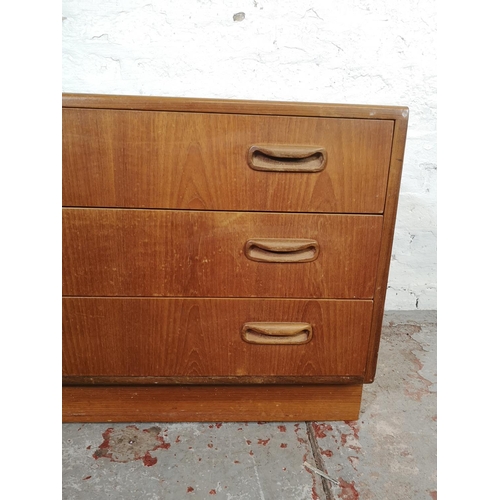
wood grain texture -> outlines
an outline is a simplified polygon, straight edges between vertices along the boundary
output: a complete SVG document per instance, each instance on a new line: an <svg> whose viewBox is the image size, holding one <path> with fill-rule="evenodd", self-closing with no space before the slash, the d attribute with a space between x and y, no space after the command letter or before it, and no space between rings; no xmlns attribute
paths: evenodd
<svg viewBox="0 0 500 500"><path fill-rule="evenodd" d="M64 93L62 97L62 108L113 109L123 110L168 111L216 113L298 116L349 118L394 120L408 115L408 108L403 106L395 106L327 103L247 100L167 97L118 95Z"/></svg>
<svg viewBox="0 0 500 500"><path fill-rule="evenodd" d="M362 385L308 386L213 386L121 387L63 387L62 396L62 410L63 422L197 422L294 421L317 421L356 420L359 415L362 392Z"/></svg>
<svg viewBox="0 0 500 500"><path fill-rule="evenodd" d="M408 121L408 114L403 118L396 120L395 127L394 139L386 201L384 211L382 239L380 249L380 256L378 265L371 332L365 379L365 383L373 383L375 376L382 326L386 293L387 289L396 219L402 172Z"/></svg>
<svg viewBox="0 0 500 500"><path fill-rule="evenodd" d="M301 376L305 377L328 376L364 376L372 309L372 301L248 299L211 299L63 298L63 374L69 376L185 377L232 376ZM261 345L244 342L240 336L245 323L270 321L309 323L312 327L312 338L308 343L300 345Z"/></svg>
<svg viewBox="0 0 500 500"><path fill-rule="evenodd" d="M233 376L229 375L221 376L180 376L154 377L148 376L144 377L132 376L96 376L74 375L63 375L62 380L64 386L125 386L129 385L138 386L188 385L252 385L265 384L298 385L321 385L344 384L359 384L363 383L363 376L359 375L351 376L334 375L309 377L305 376Z"/></svg>
<svg viewBox="0 0 500 500"><path fill-rule="evenodd" d="M389 165L393 121L277 116L269 116L78 109L63 109L63 206L159 208L213 210L241 210L312 212L379 213L383 211ZM318 173L264 172L254 170L247 165L248 148L256 144L278 144L294 146L319 146L326 150L328 157L326 168Z"/></svg>
<svg viewBox="0 0 500 500"><path fill-rule="evenodd" d="M373 297L382 223L382 216L311 214L294 214L105 209L63 209L63 294L77 296L187 296L210 297L290 297L369 298ZM318 257L312 262L293 263L257 262L244 257L245 242L253 238L303 238L317 240L319 250Z"/></svg>
<svg viewBox="0 0 500 500"><path fill-rule="evenodd" d="M71 94L63 94L63 207L63 271L63 383L63 422L356 420L360 411L362 384L374 381L381 332L408 119L407 107ZM311 342L295 345L260 345L243 341L243 324L258 325L249 333L256 338L263 323L310 323L312 330ZM316 240L312 247L296 248L295 258L311 262L259 262L260 258L280 260L284 248L292 248L298 240ZM261 242L250 247L254 261L244 256L246 242ZM268 243L284 241L278 249Z"/></svg>

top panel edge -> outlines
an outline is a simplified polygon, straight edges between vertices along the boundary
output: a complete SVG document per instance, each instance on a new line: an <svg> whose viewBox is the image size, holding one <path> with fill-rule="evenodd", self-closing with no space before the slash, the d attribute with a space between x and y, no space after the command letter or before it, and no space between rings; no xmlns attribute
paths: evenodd
<svg viewBox="0 0 500 500"><path fill-rule="evenodd" d="M240 100L222 99L173 97L162 97L122 95L94 94L62 93L62 108L81 108L149 111L164 111L210 113L277 115L326 117L404 120L408 119L408 108L403 106L338 104L328 103L281 101Z"/></svg>

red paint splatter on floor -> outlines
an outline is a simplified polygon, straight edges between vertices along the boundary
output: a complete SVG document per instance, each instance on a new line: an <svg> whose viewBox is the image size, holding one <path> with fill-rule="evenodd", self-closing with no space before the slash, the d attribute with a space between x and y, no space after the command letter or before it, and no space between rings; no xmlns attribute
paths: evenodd
<svg viewBox="0 0 500 500"><path fill-rule="evenodd" d="M282 448L287 448L287 444L285 443L281 443L280 446Z"/></svg>
<svg viewBox="0 0 500 500"><path fill-rule="evenodd" d="M143 462L145 466L152 466L156 464L158 460L156 457L152 457L150 453L148 452L147 451L143 458Z"/></svg>
<svg viewBox="0 0 500 500"><path fill-rule="evenodd" d="M286 426L284 425L279 425L278 428L280 432L286 432Z"/></svg>
<svg viewBox="0 0 500 500"><path fill-rule="evenodd" d="M346 424L352 429L355 439L359 439L359 427L356 421L345 421Z"/></svg>
<svg viewBox="0 0 500 500"><path fill-rule="evenodd" d="M423 369L423 365L421 361L413 354L412 364L414 365L415 373L410 374L409 378L418 382L416 383L411 381L406 383L405 391L405 395L412 399L412 400L420 402L423 396L428 395L430 392L429 388L433 384L422 376L418 372Z"/></svg>
<svg viewBox="0 0 500 500"><path fill-rule="evenodd" d="M341 445L350 449L356 452L360 452L362 447L358 444L359 442L359 427L356 421L344 421L349 426L352 431L352 434L347 434L341 433ZM349 444L347 443L349 439Z"/></svg>
<svg viewBox="0 0 500 500"><path fill-rule="evenodd" d="M104 440L98 448L93 454L93 458L97 460L99 458L108 458L112 459L112 455L108 452L104 451L109 449L109 442L112 432L113 434L114 428L108 428L102 435L102 436Z"/></svg>
<svg viewBox="0 0 500 500"><path fill-rule="evenodd" d="M221 428L222 424L223 423L219 422L215 424L217 429Z"/></svg>
<svg viewBox="0 0 500 500"><path fill-rule="evenodd" d="M194 491L194 488L190 486L188 486L187 489L187 493L190 493Z"/></svg>
<svg viewBox="0 0 500 500"><path fill-rule="evenodd" d="M433 500L437 500L437 491L432 491L428 493L430 494L430 495L432 499Z"/></svg>
<svg viewBox="0 0 500 500"><path fill-rule="evenodd" d="M254 454L252 450L249 452L249 455L253 456Z"/></svg>
<svg viewBox="0 0 500 500"><path fill-rule="evenodd" d="M91 449L91 445L90 445L86 447L87 450Z"/></svg>
<svg viewBox="0 0 500 500"><path fill-rule="evenodd" d="M212 447L214 446L213 443L209 443L206 445L210 448L214 448Z"/></svg>
<svg viewBox="0 0 500 500"><path fill-rule="evenodd" d="M356 489L354 485L354 482L350 483L348 483L342 479L340 477L339 479L339 485L341 489L340 498L342 500L359 500L359 493Z"/></svg>
<svg viewBox="0 0 500 500"><path fill-rule="evenodd" d="M312 481L311 499L314 500L319 500L320 498L318 494L316 489L317 485L318 476L310 470L306 468L303 470L305 470L311 475ZM303 461L304 463L307 459L307 452L303 457Z"/></svg>
<svg viewBox="0 0 500 500"><path fill-rule="evenodd" d="M294 424L295 428L294 431L296 434L297 439L300 444L305 444L308 442L303 438L298 436L299 426L301 424Z"/></svg>
<svg viewBox="0 0 500 500"><path fill-rule="evenodd" d="M249 445L253 442L251 440L246 440L247 445Z"/></svg>
<svg viewBox="0 0 500 500"><path fill-rule="evenodd" d="M176 443L180 443L181 441L180 436L177 436L176 440L175 441Z"/></svg>
<svg viewBox="0 0 500 500"><path fill-rule="evenodd" d="M325 438L326 436L326 432L324 431L333 431L333 429L331 425L326 423L320 424L313 422L312 421L312 425L315 433L315 437L318 438Z"/></svg>
<svg viewBox="0 0 500 500"><path fill-rule="evenodd" d="M149 467L155 465L159 459L152 456L150 452L159 449L169 449L171 445L165 442L163 437L159 435L161 430L157 427L154 427L140 431L138 427L131 425L124 429L116 431L114 428L109 428L102 434L103 442L93 454L93 459L107 458L114 462L119 462L123 463L135 460L142 460L144 465ZM142 447L132 448L140 442L144 434L154 434L150 439L149 437L142 443ZM124 451L123 445L128 440L127 446L130 445L132 449ZM138 432L130 433L130 430Z"/></svg>
<svg viewBox="0 0 500 500"><path fill-rule="evenodd" d="M331 458L333 456L333 452L330 450L322 450L321 453L323 455Z"/></svg>
<svg viewBox="0 0 500 500"><path fill-rule="evenodd" d="M87 476L83 478L83 480L87 480L91 478L93 476Z"/></svg>
<svg viewBox="0 0 500 500"><path fill-rule="evenodd" d="M239 464L241 462L237 460L234 461L235 464Z"/></svg>
<svg viewBox="0 0 500 500"><path fill-rule="evenodd" d="M359 458L357 457L349 456L348 459L350 462L353 469L357 471L357 465L359 461Z"/></svg>
<svg viewBox="0 0 500 500"><path fill-rule="evenodd" d="M258 444L265 446L269 443L270 439L269 437L267 440L260 439L258 440Z"/></svg>
<svg viewBox="0 0 500 500"><path fill-rule="evenodd" d="M347 444L347 438L352 436L348 434L341 434L341 442L342 446L346 446L348 448L356 452L360 452L361 451L361 447L357 445L350 443L352 444Z"/></svg>
<svg viewBox="0 0 500 500"><path fill-rule="evenodd" d="M314 500L320 500L320 498L318 494L317 493L316 488L317 487L313 486L312 489L311 499Z"/></svg>
<svg viewBox="0 0 500 500"><path fill-rule="evenodd" d="M213 489L211 490L210 490L209 494L212 495L216 495L216 491Z"/></svg>

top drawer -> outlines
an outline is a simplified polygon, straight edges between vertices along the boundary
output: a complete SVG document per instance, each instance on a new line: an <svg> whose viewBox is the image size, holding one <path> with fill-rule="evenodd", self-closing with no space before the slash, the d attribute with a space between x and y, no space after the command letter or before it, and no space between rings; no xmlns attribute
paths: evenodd
<svg viewBox="0 0 500 500"><path fill-rule="evenodd" d="M63 112L63 206L154 208L213 210L369 213L383 213L393 130L393 120L330 118L154 111L66 108ZM249 167L249 152L253 145L263 147L254 159L257 169ZM313 153L313 148L322 148L326 163L320 172L321 158ZM296 158L285 158L290 154Z"/></svg>

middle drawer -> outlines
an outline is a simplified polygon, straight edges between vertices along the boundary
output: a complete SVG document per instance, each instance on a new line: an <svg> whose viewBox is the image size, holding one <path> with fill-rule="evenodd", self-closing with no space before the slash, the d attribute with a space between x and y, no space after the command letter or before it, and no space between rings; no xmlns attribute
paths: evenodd
<svg viewBox="0 0 500 500"><path fill-rule="evenodd" d="M373 298L383 218L377 215L295 214L248 212L224 212L67 208L63 212L63 295L70 296L276 297Z"/></svg>

